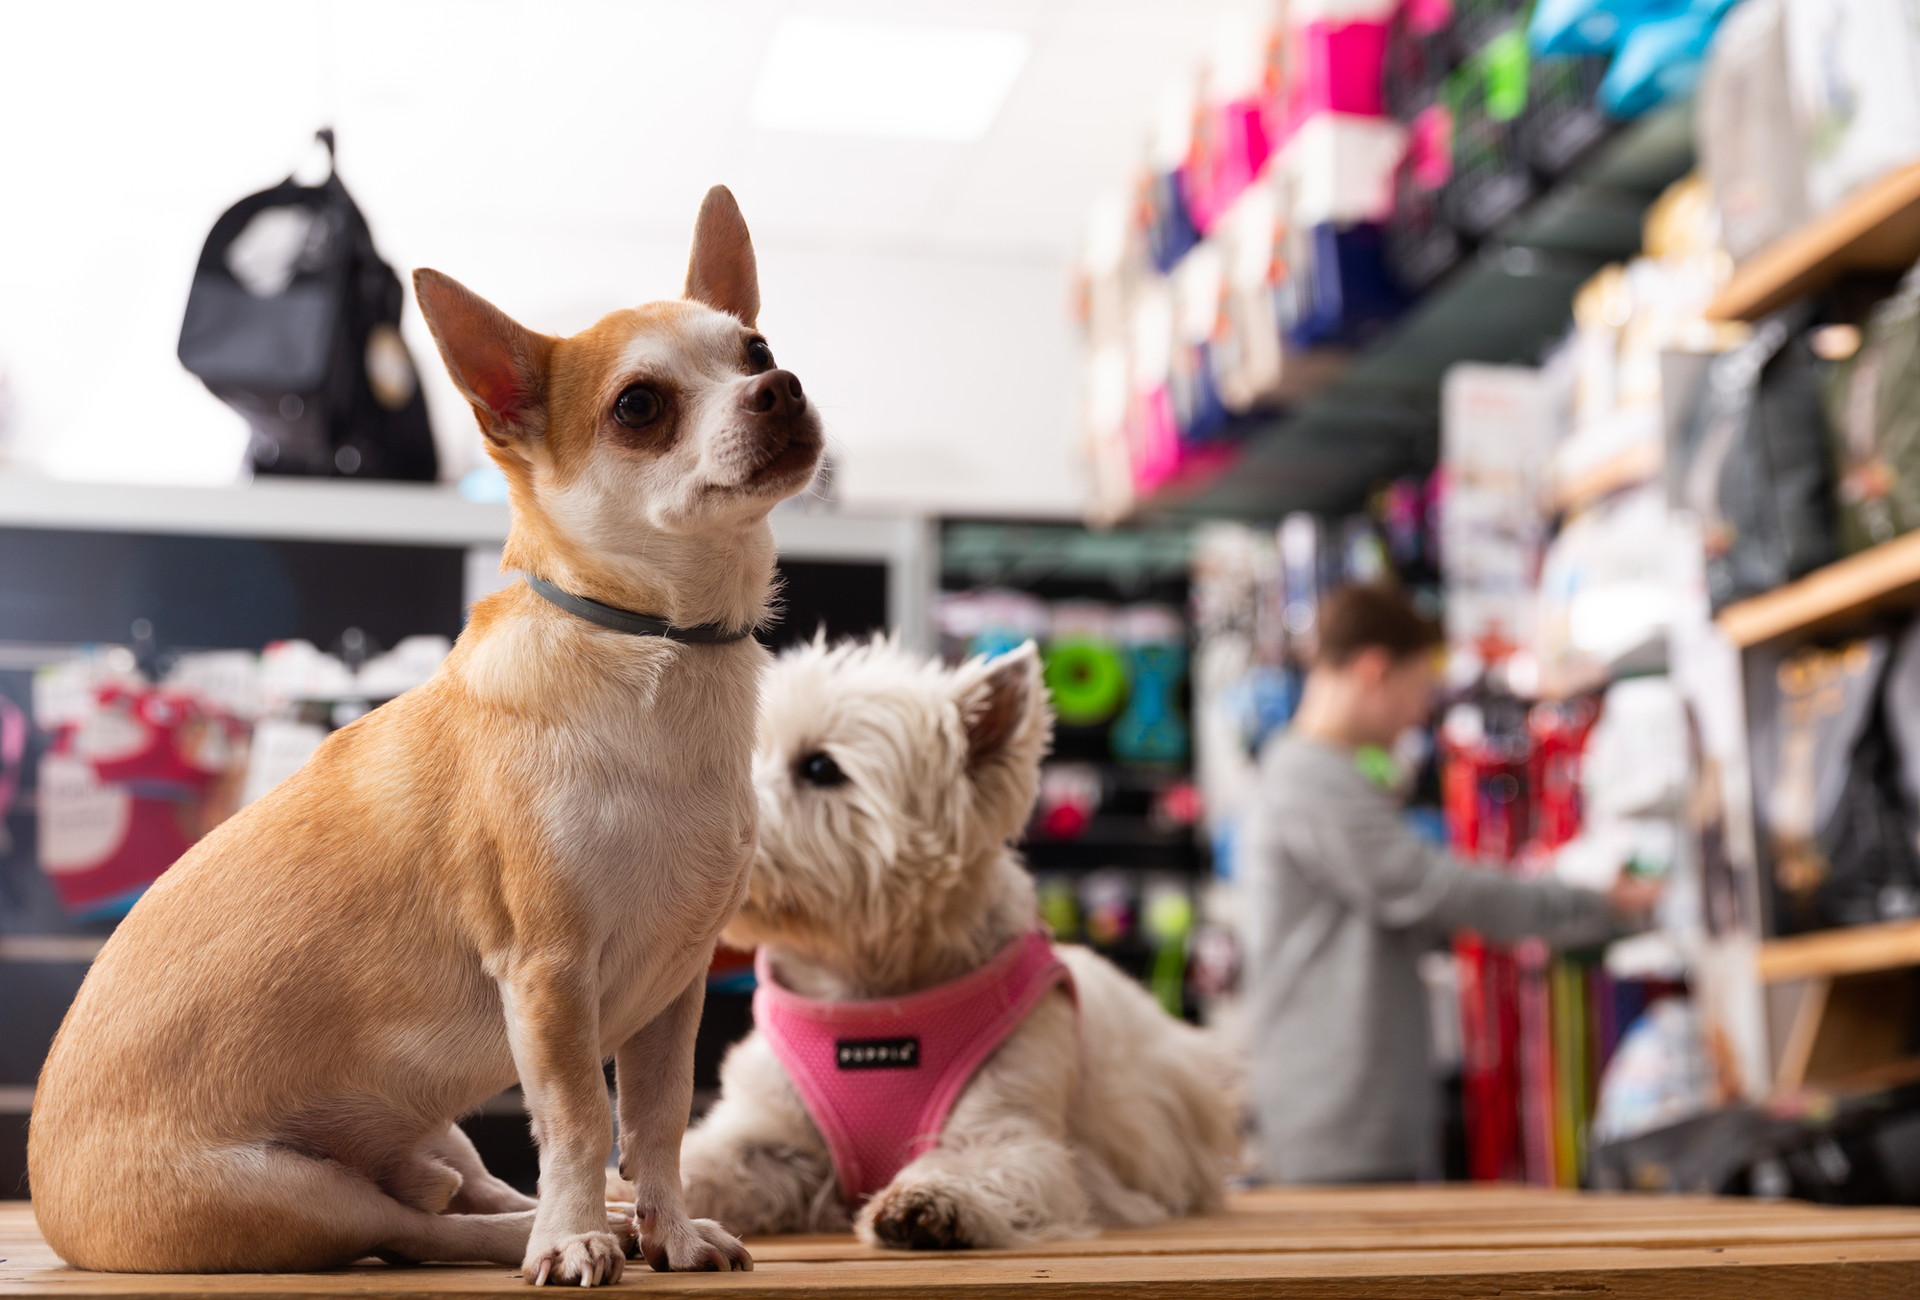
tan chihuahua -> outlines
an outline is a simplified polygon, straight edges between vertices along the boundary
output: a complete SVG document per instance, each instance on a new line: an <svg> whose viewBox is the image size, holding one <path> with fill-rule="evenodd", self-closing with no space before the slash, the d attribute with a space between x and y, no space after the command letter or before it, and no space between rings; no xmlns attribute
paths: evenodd
<svg viewBox="0 0 1920 1300"><path fill-rule="evenodd" d="M756 830L751 761L763 650L746 634L766 616L774 559L768 510L810 483L823 445L817 415L754 327L759 301L754 251L732 195L716 187L699 212L684 299L617 312L570 339L531 333L449 278L425 269L414 277L421 308L509 483L514 517L504 560L529 578L477 604L455 650L434 679L335 733L301 771L200 841L135 907L100 954L55 1040L36 1093L28 1154L34 1209L48 1243L75 1267L143 1273L325 1269L371 1255L406 1261L519 1263L529 1283L605 1284L621 1277L626 1232L656 1269L750 1268L750 1256L729 1233L684 1212L677 1155L690 1107L693 1045L712 946L745 892ZM536 1204L488 1174L454 1120L518 1079L540 1144L540 1201ZM633 1217L608 1212L603 1172L613 1130L602 1065L617 1062L620 1169L636 1185Z"/></svg>

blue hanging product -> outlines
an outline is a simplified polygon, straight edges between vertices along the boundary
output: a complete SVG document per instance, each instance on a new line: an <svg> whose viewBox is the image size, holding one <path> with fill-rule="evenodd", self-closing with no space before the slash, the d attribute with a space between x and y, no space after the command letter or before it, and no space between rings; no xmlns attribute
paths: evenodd
<svg viewBox="0 0 1920 1300"><path fill-rule="evenodd" d="M1200 237L1187 208L1178 172L1156 172L1148 179L1146 200L1151 213L1146 232L1150 257L1160 274L1165 275L1198 243Z"/></svg>
<svg viewBox="0 0 1920 1300"><path fill-rule="evenodd" d="M1374 221L1346 224L1322 223L1289 233L1291 273L1276 296L1282 330L1289 343L1302 348L1330 345L1361 345L1404 311L1408 301L1387 265L1383 227Z"/></svg>
<svg viewBox="0 0 1920 1300"><path fill-rule="evenodd" d="M1667 18L1639 22L1627 33L1600 87L1600 102L1607 111L1620 118L1632 118L1669 100L1689 94L1697 81L1708 45L1730 0L1705 0L1683 13Z"/></svg>
<svg viewBox="0 0 1920 1300"><path fill-rule="evenodd" d="M1214 372L1210 344L1201 343L1181 350L1176 357L1169 384L1176 424L1183 439L1196 444L1211 441L1227 431L1230 420L1229 413L1220 395Z"/></svg>
<svg viewBox="0 0 1920 1300"><path fill-rule="evenodd" d="M1123 647L1129 670L1131 688L1126 708L1114 724L1109 738L1113 753L1124 762L1148 765L1178 764L1187 758L1190 736L1178 702L1178 691L1186 669L1186 647L1175 641L1145 641Z"/></svg>
<svg viewBox="0 0 1920 1300"><path fill-rule="evenodd" d="M1638 23L1672 16L1690 9L1692 0L1538 0L1529 25L1529 39L1535 51L1549 55L1581 55L1609 53L1618 48L1628 31Z"/></svg>

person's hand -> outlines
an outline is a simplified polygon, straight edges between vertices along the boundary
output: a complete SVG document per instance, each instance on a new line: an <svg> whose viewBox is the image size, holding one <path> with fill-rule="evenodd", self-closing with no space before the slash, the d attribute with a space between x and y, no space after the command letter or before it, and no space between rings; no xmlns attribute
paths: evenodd
<svg viewBox="0 0 1920 1300"><path fill-rule="evenodd" d="M1631 926L1642 927L1649 923L1653 909L1664 892L1665 882L1660 878L1652 878L1622 871L1606 894L1609 907L1618 919Z"/></svg>

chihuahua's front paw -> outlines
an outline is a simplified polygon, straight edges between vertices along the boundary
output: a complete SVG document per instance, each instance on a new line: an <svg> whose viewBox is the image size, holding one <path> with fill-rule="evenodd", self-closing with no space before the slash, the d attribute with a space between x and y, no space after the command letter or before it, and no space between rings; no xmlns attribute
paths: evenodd
<svg viewBox="0 0 1920 1300"><path fill-rule="evenodd" d="M864 1208L855 1229L871 1245L896 1249L931 1250L955 1250L987 1247L1000 1244L958 1190L933 1184L896 1183L882 1190Z"/></svg>
<svg viewBox="0 0 1920 1300"><path fill-rule="evenodd" d="M623 1272L625 1255L619 1235L613 1232L591 1232L564 1237L545 1244L537 1236L530 1245L523 1265L522 1276L530 1285L567 1284L590 1286L618 1282Z"/></svg>
<svg viewBox="0 0 1920 1300"><path fill-rule="evenodd" d="M657 1271L750 1271L753 1267L752 1257L742 1243L713 1220L678 1216L671 1219L647 1210L640 1217L640 1250L649 1265Z"/></svg>

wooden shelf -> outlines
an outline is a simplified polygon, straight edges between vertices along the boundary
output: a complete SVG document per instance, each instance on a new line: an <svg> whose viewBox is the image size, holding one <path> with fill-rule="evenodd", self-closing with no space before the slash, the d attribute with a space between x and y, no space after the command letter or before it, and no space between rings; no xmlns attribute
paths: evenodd
<svg viewBox="0 0 1920 1300"><path fill-rule="evenodd" d="M1751 647L1793 634L1829 628L1889 606L1920 604L1920 532L1913 532L1842 560L1771 592L1732 604L1722 610L1716 620L1724 634L1739 647Z"/></svg>
<svg viewBox="0 0 1920 1300"><path fill-rule="evenodd" d="M1902 271L1920 259L1920 163L1913 163L1868 184L1828 212L1749 258L1707 310L1708 318L1721 321L1754 320L1795 299L1818 290L1850 270Z"/></svg>
<svg viewBox="0 0 1920 1300"><path fill-rule="evenodd" d="M1764 942L1759 948L1757 964L1762 981L1773 983L1816 977L1850 975L1920 965L1920 919L1814 933Z"/></svg>

